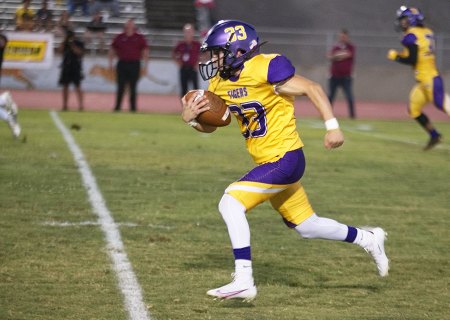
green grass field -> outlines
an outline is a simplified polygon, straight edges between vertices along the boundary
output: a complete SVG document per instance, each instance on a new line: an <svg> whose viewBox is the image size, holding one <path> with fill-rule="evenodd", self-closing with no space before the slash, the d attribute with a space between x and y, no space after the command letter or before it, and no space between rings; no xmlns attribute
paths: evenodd
<svg viewBox="0 0 450 320"><path fill-rule="evenodd" d="M249 213L255 274L259 294L251 304L234 301L214 301L205 294L208 289L227 283L234 266L228 234L216 207L224 189L253 166L235 123L210 135L200 134L183 124L179 115L87 113L68 112L59 115L67 127L78 124L82 129L70 131L85 155L112 216L119 226L125 249L141 287L145 303L152 319L256 319L450 319L449 308L450 150L448 141L430 152L421 151L427 137L414 121L340 121L347 138L344 147L327 152L322 145L324 130L318 119L299 119L298 124L305 146L307 168L303 183L317 214L353 225L380 225L390 234L385 247L392 264L389 277L380 279L369 255L356 245L318 240L304 240L287 228L267 203ZM74 159L48 111L22 110L19 116L25 137L14 142L5 123L0 128L0 319L127 319L128 316L107 249L104 235L91 208ZM445 137L450 137L449 122L436 124Z"/></svg>

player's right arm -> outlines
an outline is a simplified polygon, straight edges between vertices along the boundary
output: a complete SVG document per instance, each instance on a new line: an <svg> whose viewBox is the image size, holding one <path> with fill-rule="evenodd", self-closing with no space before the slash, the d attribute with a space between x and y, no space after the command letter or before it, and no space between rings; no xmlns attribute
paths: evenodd
<svg viewBox="0 0 450 320"><path fill-rule="evenodd" d="M204 125L196 121L199 114L210 109L208 105L209 101L207 100L206 96L201 96L200 98L194 99L197 97L194 95L187 101L185 95L181 100L183 108L182 111L182 117L183 121L198 131L206 133L210 133L214 132L217 128L213 126Z"/></svg>

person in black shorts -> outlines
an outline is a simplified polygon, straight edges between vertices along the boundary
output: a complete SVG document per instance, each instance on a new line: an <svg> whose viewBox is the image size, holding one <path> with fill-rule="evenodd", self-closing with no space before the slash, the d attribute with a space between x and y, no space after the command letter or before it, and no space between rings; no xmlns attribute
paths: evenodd
<svg viewBox="0 0 450 320"><path fill-rule="evenodd" d="M59 85L63 85L63 111L68 111L68 103L69 85L72 83L75 87L78 100L79 111L84 110L83 101L83 93L81 87L81 82L84 78L82 70L83 55L85 50L83 42L76 37L74 32L68 29L64 40L59 47L59 51L62 55L61 71L59 81Z"/></svg>

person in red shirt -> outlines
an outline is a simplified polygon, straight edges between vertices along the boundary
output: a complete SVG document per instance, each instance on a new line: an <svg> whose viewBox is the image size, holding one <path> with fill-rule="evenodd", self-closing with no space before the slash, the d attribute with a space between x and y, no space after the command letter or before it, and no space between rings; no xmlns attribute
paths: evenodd
<svg viewBox="0 0 450 320"><path fill-rule="evenodd" d="M355 48L349 39L349 32L343 28L339 34L339 39L328 54L328 58L331 62L329 85L329 93L328 97L331 104L333 103L337 89L341 87L347 100L350 118L356 118L352 88L352 75L355 52Z"/></svg>
<svg viewBox="0 0 450 320"><path fill-rule="evenodd" d="M137 112L136 100L137 96L136 94L138 81L141 75L147 74L149 55L149 48L146 38L140 33L138 33L133 19L130 19L125 23L123 32L114 37L108 54L109 64L109 69L113 69L114 60L117 59L116 70L116 80L117 84L116 101L114 111L121 111L121 103L127 85L129 89L130 112ZM144 63L141 69L141 59Z"/></svg>
<svg viewBox="0 0 450 320"><path fill-rule="evenodd" d="M181 88L180 96L183 97L188 91L189 82L191 84L192 90L198 88L198 73L197 73L200 49L200 42L194 39L195 33L195 27L191 24L186 24L183 29L184 37L183 41L179 41L172 51L172 56L179 67L179 72Z"/></svg>

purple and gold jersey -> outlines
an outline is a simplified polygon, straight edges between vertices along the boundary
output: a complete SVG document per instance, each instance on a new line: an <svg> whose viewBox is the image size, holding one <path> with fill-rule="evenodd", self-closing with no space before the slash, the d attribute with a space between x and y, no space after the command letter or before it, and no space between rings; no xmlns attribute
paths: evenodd
<svg viewBox="0 0 450 320"><path fill-rule="evenodd" d="M232 78L225 80L217 76L211 80L208 89L222 98L236 117L242 134L246 140L246 146L254 161L259 164L276 161L289 151L301 148L303 144L296 129L293 101L295 97L274 94L274 84L288 79L294 75L295 69L285 56L274 54L259 54L245 62L242 70L238 78Z"/></svg>
<svg viewBox="0 0 450 320"><path fill-rule="evenodd" d="M434 35L431 29L424 27L411 27L406 31L401 43L406 47L413 45L417 45L417 60L414 67L417 83L412 89L410 93L410 101L408 107L408 113L413 118L419 117L427 103L432 102L438 109L443 111L450 115L450 98L446 97L443 80L436 67L435 58L435 40ZM402 57L408 56L407 47L404 52L399 55Z"/></svg>
<svg viewBox="0 0 450 320"><path fill-rule="evenodd" d="M404 36L402 40L402 44L406 47L412 45L417 45L418 49L417 58L417 62L414 67L415 71L415 77L417 81L422 82L426 82L438 75L439 73L436 67L435 60L435 40L434 35L431 29L424 27L411 27L406 31ZM401 56L407 54L405 51Z"/></svg>

